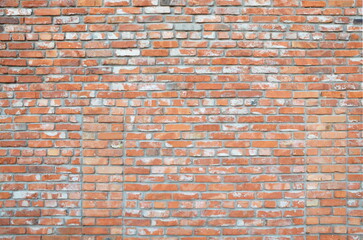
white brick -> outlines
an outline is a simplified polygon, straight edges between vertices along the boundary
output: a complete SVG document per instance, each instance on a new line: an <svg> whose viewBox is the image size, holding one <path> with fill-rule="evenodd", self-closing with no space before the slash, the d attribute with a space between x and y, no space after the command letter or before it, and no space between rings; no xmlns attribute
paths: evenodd
<svg viewBox="0 0 363 240"><path fill-rule="evenodd" d="M138 49L126 49L124 50L116 50L116 56L139 56L140 54L140 50Z"/></svg>
<svg viewBox="0 0 363 240"><path fill-rule="evenodd" d="M37 193L38 192L26 191L15 191L13 194L13 198L16 199L22 199L31 198L31 197L36 195Z"/></svg>
<svg viewBox="0 0 363 240"><path fill-rule="evenodd" d="M259 74L264 73L278 73L278 68L276 67L270 67L266 66L268 67L262 66L256 66L251 68L252 73L258 73L256 74L261 73Z"/></svg>
<svg viewBox="0 0 363 240"><path fill-rule="evenodd" d="M201 25L193 24L175 24L175 30L178 31L198 31L202 30L202 26Z"/></svg>
<svg viewBox="0 0 363 240"><path fill-rule="evenodd" d="M54 23L57 24L72 24L79 23L80 21L79 17L75 16L72 16L68 17L55 17L54 19Z"/></svg>
<svg viewBox="0 0 363 240"><path fill-rule="evenodd" d="M267 6L271 4L271 0L245 0L245 6Z"/></svg>
<svg viewBox="0 0 363 240"><path fill-rule="evenodd" d="M136 69L139 67L128 66L124 66L126 67L115 67L114 66L113 73L118 74L120 74L118 73L122 70L127 70L131 71Z"/></svg>
<svg viewBox="0 0 363 240"><path fill-rule="evenodd" d="M144 12L150 14L165 13L170 13L171 11L170 12L170 7L145 7L144 10Z"/></svg>
<svg viewBox="0 0 363 240"><path fill-rule="evenodd" d="M6 15L21 16L27 16L32 14L32 9L19 8L17 9L6 9L5 13Z"/></svg>

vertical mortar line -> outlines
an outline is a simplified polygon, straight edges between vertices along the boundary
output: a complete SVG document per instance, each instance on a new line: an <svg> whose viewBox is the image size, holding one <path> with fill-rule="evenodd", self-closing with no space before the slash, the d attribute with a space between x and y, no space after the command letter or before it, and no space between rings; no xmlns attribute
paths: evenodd
<svg viewBox="0 0 363 240"><path fill-rule="evenodd" d="M80 119L80 121L79 119L81 125L80 128L81 139L80 154L80 170L81 182L80 186L81 192L80 190L81 196L80 194L81 201L80 205L81 231L81 236L85 235L83 230L84 226L83 224L84 222L83 208L84 194L83 182L84 184L84 150L83 146L84 132L84 121L83 123L84 117L84 106L81 106ZM81 82L82 86L82 92L84 89L85 82ZM86 66L84 69L84 76L86 76L87 68ZM84 42L81 42L82 46L82 49L84 49ZM74 79L72 75L73 81L74 83ZM90 102L91 104L91 99Z"/></svg>
<svg viewBox="0 0 363 240"><path fill-rule="evenodd" d="M307 182L308 172L307 168L308 166L307 161L308 155L307 153L308 149L307 145L308 135L307 127L308 121L308 116L307 112L309 105L307 104L308 100L309 99L303 99L304 101L303 107L304 109L304 127L303 131L304 135L303 158L304 174L303 172L304 181L303 179L304 195L304 217L303 222L304 236L304 240L308 239L307 238L307 219L308 213L307 215L308 207L307 209L308 195L307 197L308 192L307 188L308 186ZM296 16L297 9L302 9L301 2L298 6L293 8L293 14ZM309 83L305 81L303 91L308 91L309 89L308 87ZM307 50L303 49L305 52L303 58L306 58L306 54ZM292 99L294 99L294 92L292 92ZM295 79L296 75L295 74L293 83L295 84ZM292 44L291 46L290 49L294 49L293 48ZM318 101L319 102L320 101L320 97L319 96ZM313 26L316 28L316 25ZM305 26L306 22L304 22ZM294 40L298 40L298 38ZM298 32L297 35L298 37Z"/></svg>
<svg viewBox="0 0 363 240"><path fill-rule="evenodd" d="M84 229L83 220L84 218L83 213L83 209L84 191L83 187L84 177L84 170L83 172L84 164L84 151L83 144L84 134L83 132L84 128L83 129L84 122L83 124L84 113L83 115L84 106L81 106L80 115L80 132L81 136L80 143L80 175L81 179L80 186L80 217L81 235L82 239L84 234L83 227ZM84 16L80 16L79 18L80 22L79 24L80 24L85 21L84 20ZM82 40L78 39L78 41L81 41L82 49L84 49L84 43ZM85 82L83 81L81 82L82 86L82 92L84 89ZM86 72L87 66L84 69L84 71L83 75L86 76ZM71 75L72 79L72 82L74 82L74 75ZM63 16L63 12L62 15L60 16Z"/></svg>
<svg viewBox="0 0 363 240"><path fill-rule="evenodd" d="M124 107L123 118L123 126L122 133L123 137L122 148L122 155L123 159L122 162L123 166L122 173L122 181L121 185L122 189L121 188L122 200L122 205L121 203L122 209L121 219L122 229L122 237L124 240L125 236L125 226L124 221L126 204L125 199L125 194L124 187L125 177L126 157L126 137L127 129L126 131L127 119L126 121L127 113L126 114L129 101L130 100L126 99L126 103Z"/></svg>
<svg viewBox="0 0 363 240"><path fill-rule="evenodd" d="M80 120L81 126L80 132L81 134L81 145L80 149L81 151L80 155L81 159L80 165L81 164L80 170L81 178L81 230L81 235L83 239L84 231L83 232L84 225L84 212L83 208L84 194L85 194L83 186L84 186L84 150L85 150L83 146L84 134L84 107L86 106L81 106ZM87 7L87 15L82 15L79 17L80 23L78 24L86 24L84 18L89 15L89 7ZM85 48L85 41L81 39L77 40L81 42L82 50L88 51ZM85 66L83 75L86 77L87 76L87 72L88 66ZM81 82L82 86L82 91L86 90L84 88L87 82L83 81ZM91 97L89 106L91 106L92 101ZM91 32L92 36L92 40L90 41L94 41L93 35ZM89 32L88 28L88 24L87 27L87 33ZM84 58L87 59L87 53ZM72 78L74 77L71 74Z"/></svg>
<svg viewBox="0 0 363 240"><path fill-rule="evenodd" d="M304 151L303 155L304 159L304 230L305 228L304 235L304 240L308 239L307 238L307 209L308 211L307 204L308 200L307 193L308 193L307 188L307 177L308 173L307 168L308 167L307 160L308 156L307 155L307 133L308 135L307 126L307 110L306 101L308 100L304 100L304 106L303 104L304 110L304 130L303 130L305 134L304 135ZM307 87L307 83L306 82L304 87L306 88ZM304 90L305 91L307 89L304 89Z"/></svg>
<svg viewBox="0 0 363 240"><path fill-rule="evenodd" d="M345 191L346 197L345 195L346 201L346 222L345 227L346 227L345 231L345 235L349 235L348 234L349 223L348 225L349 217L349 195L348 197L349 189L349 183L348 179L349 173L349 163L348 165L349 157L349 123L348 119L349 115L349 108L347 105L346 110L346 114L345 125L346 129L345 145L346 143L345 149L346 153L345 154L345 177L346 187ZM345 90L345 102L347 103L349 99L348 96L348 92L349 91ZM346 82L349 83L348 79L346 79ZM348 78L349 74L345 77Z"/></svg>
<svg viewBox="0 0 363 240"><path fill-rule="evenodd" d="M346 222L346 228L345 235L349 236L349 199L349 169L350 165L349 160L350 155L349 150L349 138L350 140L349 133L349 106L347 106L346 121L346 139L345 137L346 143L346 163L345 161L346 168L345 172L346 172ZM349 98L348 94L349 88L349 75L350 77L349 73L346 77L347 88L345 90L346 94L345 96L346 104L348 105ZM363 137L363 132L358 127L358 139ZM363 82L361 82L358 86L358 90L362 91ZM348 25L344 25L344 29L347 33L348 31L347 29ZM358 99L359 103L356 107L362 107L362 104ZM361 174L362 173L363 173L362 165L359 170ZM346 63L349 67L349 58L347 58L347 63ZM360 200L358 200L358 209L360 205ZM360 120L360 124L363 125L361 118ZM356 4L358 4L358 0L356 0ZM361 75L362 73L362 68L360 71ZM355 170L353 170L353 174L355 174ZM356 153L353 152L353 157ZM363 117L363 114L360 116ZM356 146L351 146L354 147L358 147ZM363 183L360 183L361 186ZM354 25L354 21L353 19L353 23ZM353 17L357 17L357 14L356 16ZM357 6L359 5L354 5ZM353 130L354 132L354 127ZM354 198L356 197L351 197Z"/></svg>
<svg viewBox="0 0 363 240"><path fill-rule="evenodd" d="M80 205L81 223L81 234L83 237L83 217L84 219L83 212L83 199L84 193L83 188L84 176L83 167L84 157L83 140L84 136L83 129L83 111L84 107L82 105L81 109L80 122L81 126L80 131L81 136L80 159L80 170L81 182L80 186L81 190L81 197L80 195L81 201ZM82 83L82 87L83 89L83 85Z"/></svg>

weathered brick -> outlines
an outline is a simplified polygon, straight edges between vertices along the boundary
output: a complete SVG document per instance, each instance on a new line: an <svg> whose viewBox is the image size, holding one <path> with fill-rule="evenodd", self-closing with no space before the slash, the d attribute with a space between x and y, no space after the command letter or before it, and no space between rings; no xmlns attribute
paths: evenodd
<svg viewBox="0 0 363 240"><path fill-rule="evenodd" d="M362 141L361 75L362 53L360 14L361 0L189 0L0 0L0 41L0 168L2 185L0 199L2 209L0 234L6 239L55 239L64 240L84 238L91 239L181 239L185 240L226 239L336 239L359 238L360 228Z"/></svg>
<svg viewBox="0 0 363 240"><path fill-rule="evenodd" d="M202 30L202 26L201 25L191 24L175 24L175 26L174 26L176 31L198 31Z"/></svg>

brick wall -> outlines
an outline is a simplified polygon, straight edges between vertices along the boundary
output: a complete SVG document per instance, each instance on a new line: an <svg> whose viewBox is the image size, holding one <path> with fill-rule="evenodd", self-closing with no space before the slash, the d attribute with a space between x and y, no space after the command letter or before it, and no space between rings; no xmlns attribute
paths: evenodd
<svg viewBox="0 0 363 240"><path fill-rule="evenodd" d="M357 240L363 237L362 142L362 8L362 0L22 0L0 0L0 180L0 240L159 240L163 239L178 240L248 240Z"/></svg>

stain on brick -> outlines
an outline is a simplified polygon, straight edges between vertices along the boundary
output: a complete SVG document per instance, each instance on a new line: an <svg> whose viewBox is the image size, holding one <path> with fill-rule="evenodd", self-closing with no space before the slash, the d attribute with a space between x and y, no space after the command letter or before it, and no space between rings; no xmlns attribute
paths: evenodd
<svg viewBox="0 0 363 240"><path fill-rule="evenodd" d="M17 24L19 23L19 19L18 18L6 17L0 17L0 24Z"/></svg>
<svg viewBox="0 0 363 240"><path fill-rule="evenodd" d="M358 25L362 25L363 23L363 19L361 18L359 19L355 19L353 20L353 24Z"/></svg>
<svg viewBox="0 0 363 240"><path fill-rule="evenodd" d="M171 0L160 0L160 5L165 6L167 6L171 4Z"/></svg>

